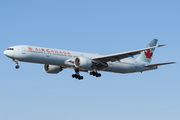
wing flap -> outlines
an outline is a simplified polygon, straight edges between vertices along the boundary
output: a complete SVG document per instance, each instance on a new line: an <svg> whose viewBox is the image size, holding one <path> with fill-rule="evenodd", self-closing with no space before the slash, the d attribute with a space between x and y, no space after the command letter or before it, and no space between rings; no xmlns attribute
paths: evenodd
<svg viewBox="0 0 180 120"><path fill-rule="evenodd" d="M153 64L143 65L146 67L158 66L162 65L173 64L177 62L166 62L168 63L163 63Z"/></svg>

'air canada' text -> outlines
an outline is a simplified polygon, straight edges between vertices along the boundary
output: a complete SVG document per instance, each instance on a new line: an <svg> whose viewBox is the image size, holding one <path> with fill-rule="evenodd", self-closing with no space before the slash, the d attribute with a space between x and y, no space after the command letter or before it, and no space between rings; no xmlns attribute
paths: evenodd
<svg viewBox="0 0 180 120"><path fill-rule="evenodd" d="M71 55L70 52L66 51L55 50L49 49L39 48L35 48L35 51L45 52L52 53L63 54L67 55ZM33 48L32 47L28 47L28 49L29 51L33 51Z"/></svg>

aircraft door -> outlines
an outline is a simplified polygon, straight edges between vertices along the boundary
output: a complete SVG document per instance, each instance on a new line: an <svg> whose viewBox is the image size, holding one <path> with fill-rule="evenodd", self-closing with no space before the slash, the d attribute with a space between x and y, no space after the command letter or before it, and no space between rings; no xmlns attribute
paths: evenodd
<svg viewBox="0 0 180 120"><path fill-rule="evenodd" d="M50 57L51 54L49 50L46 50L46 57Z"/></svg>
<svg viewBox="0 0 180 120"><path fill-rule="evenodd" d="M138 68L138 63L136 61L135 65L135 68Z"/></svg>
<svg viewBox="0 0 180 120"><path fill-rule="evenodd" d="M26 50L23 46L22 50L22 54L26 54Z"/></svg>
<svg viewBox="0 0 180 120"><path fill-rule="evenodd" d="M50 55L51 54L47 52L46 55L46 57L49 57Z"/></svg>

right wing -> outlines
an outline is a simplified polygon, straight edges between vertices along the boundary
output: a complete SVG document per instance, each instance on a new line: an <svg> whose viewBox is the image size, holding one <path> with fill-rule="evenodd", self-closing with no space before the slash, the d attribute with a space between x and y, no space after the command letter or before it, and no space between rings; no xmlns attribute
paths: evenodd
<svg viewBox="0 0 180 120"><path fill-rule="evenodd" d="M133 57L135 55L139 54L143 51L150 49L157 48L157 47L166 46L164 45L157 45L159 46L155 46L142 49L132 51L120 53L108 55L106 55L94 57L90 58L95 62L107 62L112 61L110 62L119 61L121 59L123 59L129 57Z"/></svg>

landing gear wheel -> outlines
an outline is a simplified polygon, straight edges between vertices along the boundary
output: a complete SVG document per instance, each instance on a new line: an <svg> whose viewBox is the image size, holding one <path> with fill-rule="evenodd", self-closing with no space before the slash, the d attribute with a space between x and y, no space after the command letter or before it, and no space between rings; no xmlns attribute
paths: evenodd
<svg viewBox="0 0 180 120"><path fill-rule="evenodd" d="M80 76L78 79L81 80Z"/></svg>
<svg viewBox="0 0 180 120"><path fill-rule="evenodd" d="M83 78L83 76L79 76L79 78L77 79L82 80Z"/></svg>
<svg viewBox="0 0 180 120"><path fill-rule="evenodd" d="M72 77L76 79L82 80L83 78L83 76L81 76L78 74L72 74Z"/></svg>
<svg viewBox="0 0 180 120"><path fill-rule="evenodd" d="M15 68L18 69L21 67L18 65L16 65Z"/></svg>
<svg viewBox="0 0 180 120"><path fill-rule="evenodd" d="M80 76L80 80L84 79L83 78L83 76Z"/></svg>
<svg viewBox="0 0 180 120"><path fill-rule="evenodd" d="M97 74L97 73L93 71L92 74L94 76L98 75Z"/></svg>
<svg viewBox="0 0 180 120"><path fill-rule="evenodd" d="M75 74L73 74L72 76L74 79L75 75Z"/></svg>
<svg viewBox="0 0 180 120"><path fill-rule="evenodd" d="M93 75L93 72L90 72L90 75Z"/></svg>
<svg viewBox="0 0 180 120"><path fill-rule="evenodd" d="M76 79L79 78L79 75L75 74L75 77Z"/></svg>
<svg viewBox="0 0 180 120"><path fill-rule="evenodd" d="M98 77L101 77L101 74L97 72L93 71L94 72L90 72L90 76L91 75Z"/></svg>

